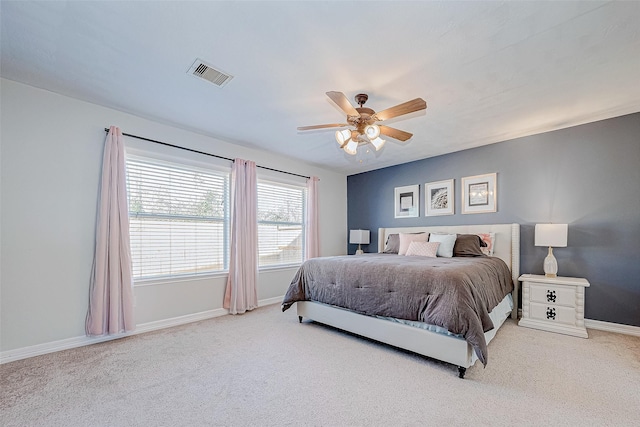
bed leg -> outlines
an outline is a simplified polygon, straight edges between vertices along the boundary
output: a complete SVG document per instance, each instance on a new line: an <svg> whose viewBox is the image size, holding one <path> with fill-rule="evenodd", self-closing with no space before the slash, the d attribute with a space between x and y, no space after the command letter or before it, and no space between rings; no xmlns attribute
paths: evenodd
<svg viewBox="0 0 640 427"><path fill-rule="evenodd" d="M464 379L464 376L466 372L466 368L460 366L458 367L459 377L460 379Z"/></svg>
<svg viewBox="0 0 640 427"><path fill-rule="evenodd" d="M299 322L300 323L302 323L303 317L302 316L298 316Z"/></svg>

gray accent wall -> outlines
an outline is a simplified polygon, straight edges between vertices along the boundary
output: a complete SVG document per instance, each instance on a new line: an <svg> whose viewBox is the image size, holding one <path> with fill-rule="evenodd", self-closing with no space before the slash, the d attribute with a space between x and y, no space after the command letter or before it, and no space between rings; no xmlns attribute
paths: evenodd
<svg viewBox="0 0 640 427"><path fill-rule="evenodd" d="M364 247L365 252L377 252L377 228L384 227L497 223L521 223L521 273L543 274L543 260L548 249L534 246L534 227L536 223L569 223L568 247L554 249L561 276L584 277L592 284L586 291L585 318L640 327L640 113L633 114L467 150L350 176L347 180L348 206L348 229L370 229L372 243ZM497 213L461 215L461 177L497 172ZM455 178L455 215L425 217L424 194L425 183ZM394 187L420 184L420 217L394 219ZM354 253L357 245L349 245L349 253ZM410 143L421 144L418 135Z"/></svg>

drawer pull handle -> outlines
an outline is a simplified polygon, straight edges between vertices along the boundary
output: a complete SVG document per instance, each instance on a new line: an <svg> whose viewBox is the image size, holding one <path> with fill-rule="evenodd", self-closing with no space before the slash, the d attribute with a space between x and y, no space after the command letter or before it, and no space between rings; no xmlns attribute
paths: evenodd
<svg viewBox="0 0 640 427"><path fill-rule="evenodd" d="M556 291L548 290L547 291L547 296L546 294L547 302L556 302Z"/></svg>
<svg viewBox="0 0 640 427"><path fill-rule="evenodd" d="M550 319L555 320L556 314L556 310L557 309L548 307L546 311L546 315L547 319Z"/></svg>

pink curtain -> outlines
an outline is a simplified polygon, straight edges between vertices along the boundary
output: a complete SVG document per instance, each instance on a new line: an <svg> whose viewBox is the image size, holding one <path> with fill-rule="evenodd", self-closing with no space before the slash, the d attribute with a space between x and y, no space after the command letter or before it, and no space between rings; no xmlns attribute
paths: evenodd
<svg viewBox="0 0 640 427"><path fill-rule="evenodd" d="M229 273L223 306L232 314L238 314L257 308L258 246L257 231L257 189L256 166L255 162L235 159L232 166L231 181L231 235Z"/></svg>
<svg viewBox="0 0 640 427"><path fill-rule="evenodd" d="M118 127L111 126L105 144L103 159L101 185L97 219L95 251L90 287L89 307L85 325L87 335L96 335L115 334L135 329L133 310L133 298L131 257L129 235L129 223L126 188L124 148L122 133Z"/></svg>
<svg viewBox="0 0 640 427"><path fill-rule="evenodd" d="M318 198L317 187L319 180L317 177L313 176L307 180L307 194L305 232L305 260L320 256L319 243L318 207Z"/></svg>

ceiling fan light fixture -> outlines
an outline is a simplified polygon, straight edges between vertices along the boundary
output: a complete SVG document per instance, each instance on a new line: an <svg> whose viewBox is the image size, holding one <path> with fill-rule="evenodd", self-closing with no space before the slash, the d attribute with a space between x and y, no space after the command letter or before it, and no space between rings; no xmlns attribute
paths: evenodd
<svg viewBox="0 0 640 427"><path fill-rule="evenodd" d="M353 139L350 139L344 147L344 151L351 155L355 155L357 152L358 142Z"/></svg>
<svg viewBox="0 0 640 427"><path fill-rule="evenodd" d="M379 137L380 133L380 127L374 124L366 126L364 130L365 134L370 141L372 141Z"/></svg>
<svg viewBox="0 0 640 427"><path fill-rule="evenodd" d="M341 131L336 131L336 140L340 146L341 148L351 137L351 130L347 129L345 129Z"/></svg>
<svg viewBox="0 0 640 427"><path fill-rule="evenodd" d="M380 138L381 137L376 137L375 139L371 140L371 144L374 146L376 151L378 151L382 148L386 141Z"/></svg>

